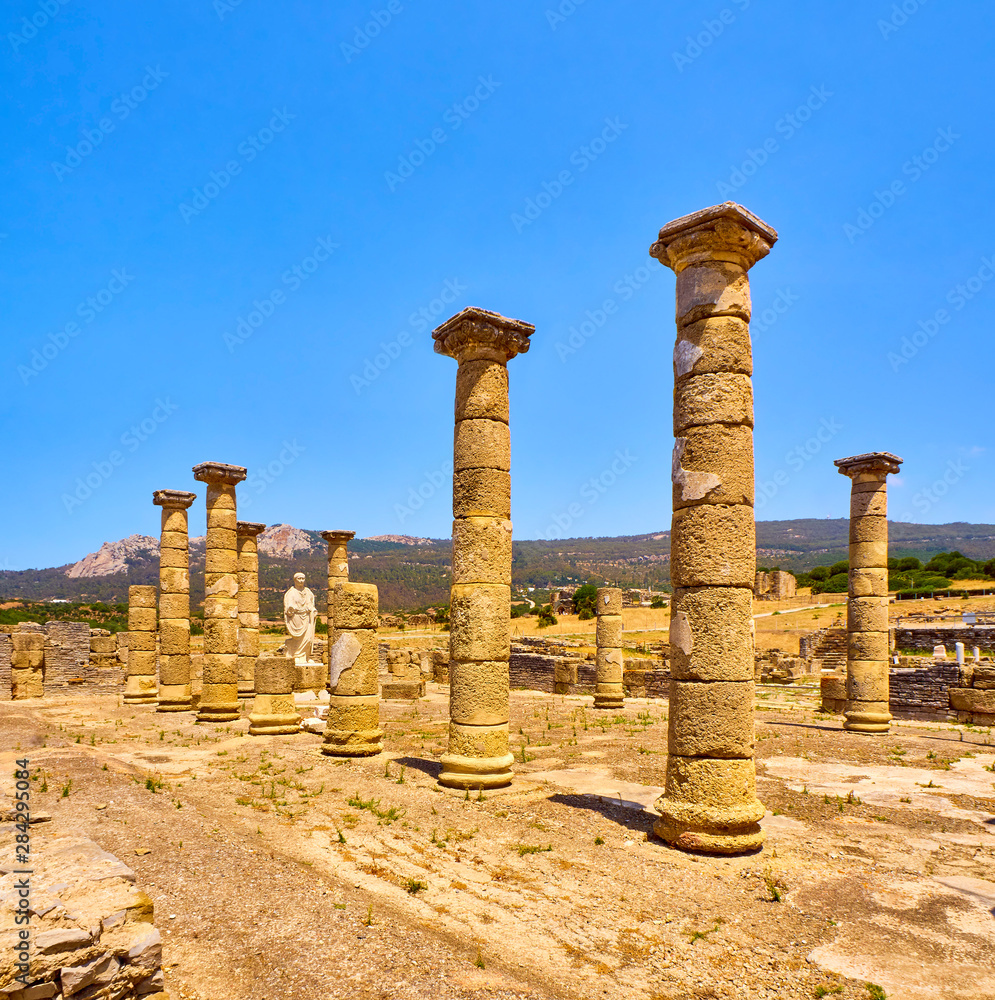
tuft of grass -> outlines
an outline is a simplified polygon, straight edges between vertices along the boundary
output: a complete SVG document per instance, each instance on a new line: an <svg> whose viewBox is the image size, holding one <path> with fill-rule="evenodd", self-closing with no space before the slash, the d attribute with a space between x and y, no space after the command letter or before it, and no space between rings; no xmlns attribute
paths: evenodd
<svg viewBox="0 0 995 1000"><path fill-rule="evenodd" d="M815 988L814 993L815 997L819 1000L828 995L833 994L839 994L843 992L843 987L839 984L835 984L831 986L826 986L820 985Z"/></svg>
<svg viewBox="0 0 995 1000"><path fill-rule="evenodd" d="M372 914L372 907L371 903L368 907L368 911L366 916L362 922L365 926L369 927L373 925Z"/></svg>
<svg viewBox="0 0 995 1000"><path fill-rule="evenodd" d="M595 845L599 846L604 844L605 842L604 838L600 835L597 835L594 841Z"/></svg>
<svg viewBox="0 0 995 1000"><path fill-rule="evenodd" d="M887 995L881 986L873 983L865 983L865 987L870 995L871 1000L887 1000Z"/></svg>
<svg viewBox="0 0 995 1000"><path fill-rule="evenodd" d="M71 778L62 788L60 798L67 798L69 797L73 782Z"/></svg>
<svg viewBox="0 0 995 1000"><path fill-rule="evenodd" d="M553 849L551 843L545 846L539 845L518 844L516 847L520 857L532 854L551 852Z"/></svg>
<svg viewBox="0 0 995 1000"><path fill-rule="evenodd" d="M762 877L771 902L780 903L783 899L784 884L773 873L769 866L764 872Z"/></svg>
<svg viewBox="0 0 995 1000"><path fill-rule="evenodd" d="M414 879L415 878L408 878L405 887L407 892L413 895L421 891L427 890L428 886L426 882Z"/></svg>
<svg viewBox="0 0 995 1000"><path fill-rule="evenodd" d="M690 936L690 942L693 946L698 940L703 940L707 938L707 936L718 930L723 921L721 918L717 918L713 927L705 931L694 931Z"/></svg>
<svg viewBox="0 0 995 1000"><path fill-rule="evenodd" d="M151 776L151 775L146 778L145 785L146 789L155 794L161 788L165 787L165 784L162 779L156 776Z"/></svg>
<svg viewBox="0 0 995 1000"><path fill-rule="evenodd" d="M402 818L405 812L403 808L392 806L385 809L380 807L381 799L362 800L358 794L347 799L347 803L357 809L369 811L377 817L380 825L388 825Z"/></svg>
<svg viewBox="0 0 995 1000"><path fill-rule="evenodd" d="M485 969L485 964L480 950L478 947L478 952L473 964L480 969Z"/></svg>

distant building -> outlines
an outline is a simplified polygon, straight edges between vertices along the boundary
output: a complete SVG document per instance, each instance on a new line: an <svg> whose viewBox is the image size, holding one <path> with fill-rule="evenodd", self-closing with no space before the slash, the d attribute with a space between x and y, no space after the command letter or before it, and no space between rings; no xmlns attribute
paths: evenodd
<svg viewBox="0 0 995 1000"><path fill-rule="evenodd" d="M784 600L796 596L797 588L796 578L791 573L779 570L771 571L758 571L755 578L754 597L759 600Z"/></svg>

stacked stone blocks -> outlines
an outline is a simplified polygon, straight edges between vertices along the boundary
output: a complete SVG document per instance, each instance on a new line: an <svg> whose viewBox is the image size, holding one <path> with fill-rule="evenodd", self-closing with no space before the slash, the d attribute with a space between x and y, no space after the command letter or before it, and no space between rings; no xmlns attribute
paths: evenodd
<svg viewBox="0 0 995 1000"><path fill-rule="evenodd" d="M153 493L153 504L161 508L161 527L159 581L159 624L160 646L158 701L157 711L162 712L188 711L193 707L190 679L189 537L187 512L197 495L188 491L158 490Z"/></svg>
<svg viewBox="0 0 995 1000"><path fill-rule="evenodd" d="M129 587L129 654L123 698L125 704L154 704L157 700L157 679L156 675L157 615L156 611L157 595L155 586L133 585Z"/></svg>
<svg viewBox="0 0 995 1000"><path fill-rule="evenodd" d="M259 630L258 535L265 531L265 524L238 521L236 525L238 556L238 656L237 660L238 694L241 699L251 697L255 691L254 680L255 666L260 653Z"/></svg>
<svg viewBox="0 0 995 1000"><path fill-rule="evenodd" d="M847 702L844 726L846 730L868 734L888 733L891 717L889 712L888 548L886 476L899 471L902 459L885 452L858 455L834 461L838 471L852 480L849 531L849 597L847 611L848 646L847 661Z"/></svg>
<svg viewBox="0 0 995 1000"><path fill-rule="evenodd" d="M753 590L755 579L752 359L749 331L750 305L748 270L769 252L777 232L740 206L727 202L665 225L649 253L677 273L677 338L674 351L674 429L671 576L674 592L671 609L671 689L666 790L658 805L657 835L677 848L732 854L761 847L763 838L759 822L765 810L755 794L753 710L754 684Z"/></svg>
<svg viewBox="0 0 995 1000"><path fill-rule="evenodd" d="M596 594L596 663L597 677L593 708L600 709L621 709L624 705L622 636L623 632L622 605L622 592L618 587L599 587Z"/></svg>
<svg viewBox="0 0 995 1000"><path fill-rule="evenodd" d="M21 622L17 632L11 634L12 651L11 656L11 696L13 700L19 700L42 697L44 693L44 668L45 636L41 626L34 623Z"/></svg>
<svg viewBox="0 0 995 1000"><path fill-rule="evenodd" d="M535 326L482 309L466 308L433 331L436 352L457 360L454 445L452 572L450 611L450 723L448 752L442 757L441 785L464 789L497 788L511 783L513 762L508 735L509 703L510 605L512 525L510 519L510 436L507 362L527 349Z"/></svg>
<svg viewBox="0 0 995 1000"><path fill-rule="evenodd" d="M276 654L263 654L257 658L253 671L255 695L249 719L249 734L254 735L272 735L291 734L299 732L301 718L296 708L294 699L295 665L292 657Z"/></svg>
<svg viewBox="0 0 995 1000"><path fill-rule="evenodd" d="M207 484L206 502L207 512L205 571L203 680L197 720L209 722L227 722L239 719L238 684L238 577L236 487L246 476L246 468L209 462L193 467L194 478Z"/></svg>

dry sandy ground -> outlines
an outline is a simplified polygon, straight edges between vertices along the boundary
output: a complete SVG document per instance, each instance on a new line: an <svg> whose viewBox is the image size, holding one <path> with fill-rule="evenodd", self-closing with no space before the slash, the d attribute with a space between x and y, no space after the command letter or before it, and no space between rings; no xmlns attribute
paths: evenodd
<svg viewBox="0 0 995 1000"><path fill-rule="evenodd" d="M155 904L170 997L221 1000L248 998L644 998L875 998L874 983L890 998L968 1000L995 997L995 749L988 729L905 723L881 739L843 734L838 720L814 712L815 689L762 688L757 716L759 791L768 808L764 852L740 858L697 857L673 851L651 837L652 805L662 789L666 744L666 702L634 700L620 713L595 713L588 698L512 693L512 729L518 776L510 791L466 795L440 790L434 781L446 736L446 690L433 685L420 703L384 702L385 755L352 762L323 757L318 735L250 738L245 720L229 726L196 725L191 714L157 715L152 709L120 706L116 697L0 703L0 787L9 792L14 757L30 756L35 809L51 810L55 827L78 829L130 864Z"/></svg>

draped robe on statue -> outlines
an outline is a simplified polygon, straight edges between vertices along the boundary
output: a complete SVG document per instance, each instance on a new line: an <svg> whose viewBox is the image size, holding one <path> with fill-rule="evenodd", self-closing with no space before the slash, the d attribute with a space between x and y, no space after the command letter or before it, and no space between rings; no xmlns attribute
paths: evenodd
<svg viewBox="0 0 995 1000"><path fill-rule="evenodd" d="M286 626L289 634L285 644L286 655L293 657L296 663L304 663L311 660L315 632L316 608L312 591L306 587L297 588L296 584L286 592L284 599L284 610Z"/></svg>

